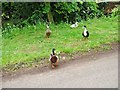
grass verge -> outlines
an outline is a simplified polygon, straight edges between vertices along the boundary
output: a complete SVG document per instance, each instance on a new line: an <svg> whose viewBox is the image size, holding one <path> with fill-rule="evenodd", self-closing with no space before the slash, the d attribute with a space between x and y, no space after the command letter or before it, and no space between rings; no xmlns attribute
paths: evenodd
<svg viewBox="0 0 120 90"><path fill-rule="evenodd" d="M46 59L48 59L52 48L56 48L56 50L66 54L72 54L78 52L87 52L95 48L100 48L102 44L107 44L118 41L118 21L117 23L118 17L114 17L110 18L103 17L98 19L96 18L91 20L79 22L79 27L72 29L70 28L70 24L64 23L63 23L56 25L51 24L50 27L52 31L52 34L50 38L48 39L47 40L44 36L46 28L46 27L44 24L40 23L35 26L28 25L22 29L16 28L11 29L12 32L10 33L4 33L3 35L2 42L2 68L5 70L15 70L21 67L29 67L34 66L35 63L40 64ZM82 36L83 29L82 26L85 25L86 25L90 34L90 36L88 40L84 40ZM107 46L105 46L104 45L103 50L107 50L111 48Z"/></svg>

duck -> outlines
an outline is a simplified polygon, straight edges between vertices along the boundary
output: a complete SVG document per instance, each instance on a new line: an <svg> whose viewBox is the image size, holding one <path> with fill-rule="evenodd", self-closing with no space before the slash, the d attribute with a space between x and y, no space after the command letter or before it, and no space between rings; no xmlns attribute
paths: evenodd
<svg viewBox="0 0 120 90"><path fill-rule="evenodd" d="M45 33L45 37L48 38L49 38L51 34L51 29L50 31L49 25L46 25L47 28Z"/></svg>
<svg viewBox="0 0 120 90"><path fill-rule="evenodd" d="M73 24L69 27L74 28L78 27L78 22L75 22L75 24Z"/></svg>
<svg viewBox="0 0 120 90"><path fill-rule="evenodd" d="M84 30L82 34L84 36L82 37L88 38L89 37L89 33L87 29L86 25L83 26Z"/></svg>
<svg viewBox="0 0 120 90"><path fill-rule="evenodd" d="M50 55L50 59L49 60L51 63L52 68L55 68L56 65L57 67L59 59L55 52L56 49L54 48L53 47L52 52Z"/></svg>

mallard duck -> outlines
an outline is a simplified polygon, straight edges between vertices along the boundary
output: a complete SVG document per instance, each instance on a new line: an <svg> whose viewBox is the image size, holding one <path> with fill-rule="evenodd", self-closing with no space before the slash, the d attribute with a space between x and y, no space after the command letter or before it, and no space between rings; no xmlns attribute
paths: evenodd
<svg viewBox="0 0 120 90"><path fill-rule="evenodd" d="M47 28L45 34L46 38L49 38L51 34L51 29L50 31L49 25L46 25Z"/></svg>
<svg viewBox="0 0 120 90"><path fill-rule="evenodd" d="M89 37L89 33L86 26L84 24L83 28L84 28L83 34L82 32L83 37L87 37L85 38Z"/></svg>
<svg viewBox="0 0 120 90"><path fill-rule="evenodd" d="M50 59L49 60L51 63L52 68L54 68L57 64L58 66L58 61L59 59L55 52L55 48L52 49L52 54L50 54Z"/></svg>
<svg viewBox="0 0 120 90"><path fill-rule="evenodd" d="M78 22L76 22L76 23L71 25L71 26L69 27L74 28L78 27Z"/></svg>

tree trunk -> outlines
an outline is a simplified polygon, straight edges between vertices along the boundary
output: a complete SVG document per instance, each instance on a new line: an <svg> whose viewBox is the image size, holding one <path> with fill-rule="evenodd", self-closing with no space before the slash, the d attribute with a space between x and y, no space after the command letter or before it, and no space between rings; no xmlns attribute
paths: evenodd
<svg viewBox="0 0 120 90"><path fill-rule="evenodd" d="M45 5L49 7L49 11L47 13L48 20L50 23L54 23L53 16L51 10L50 2L46 2Z"/></svg>

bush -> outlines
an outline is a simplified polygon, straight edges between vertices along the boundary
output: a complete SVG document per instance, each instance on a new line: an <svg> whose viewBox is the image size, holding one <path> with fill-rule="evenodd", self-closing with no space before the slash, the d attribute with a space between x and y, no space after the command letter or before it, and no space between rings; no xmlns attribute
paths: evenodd
<svg viewBox="0 0 120 90"><path fill-rule="evenodd" d="M112 16L115 16L119 14L120 16L120 10L119 12L120 6L117 7L115 7L112 11Z"/></svg>
<svg viewBox="0 0 120 90"><path fill-rule="evenodd" d="M45 2L33 2L35 3L29 2L25 2L27 3L21 2L3 2L2 5L2 19L3 31L5 27L6 28L10 29L9 28L7 24L8 22L11 26L12 27L14 25L20 28L26 26L27 24L27 23L36 25L39 22L43 22L45 23L49 21L48 14L50 10L51 13L55 23L65 22L68 23L75 23L77 21L92 19L95 17L101 17L102 15L103 10L100 9L100 4L98 4L94 2L50 2L50 4L49 4ZM103 7L106 4L101 3Z"/></svg>

